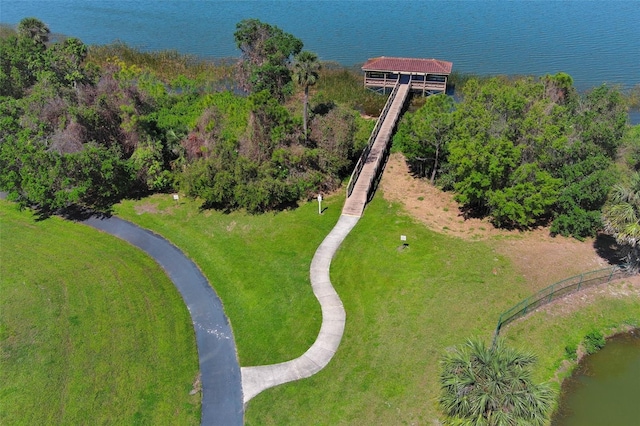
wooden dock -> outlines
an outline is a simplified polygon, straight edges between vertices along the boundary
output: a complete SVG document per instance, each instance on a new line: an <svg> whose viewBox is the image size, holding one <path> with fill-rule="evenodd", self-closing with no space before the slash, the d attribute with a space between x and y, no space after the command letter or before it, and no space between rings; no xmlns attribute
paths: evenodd
<svg viewBox="0 0 640 426"><path fill-rule="evenodd" d="M410 90L410 83L409 78L401 78L394 88L372 133L369 144L357 164L348 186L347 197L342 212L345 215L361 217L370 195L374 188L376 180L385 159L386 152L395 126L401 113Z"/></svg>

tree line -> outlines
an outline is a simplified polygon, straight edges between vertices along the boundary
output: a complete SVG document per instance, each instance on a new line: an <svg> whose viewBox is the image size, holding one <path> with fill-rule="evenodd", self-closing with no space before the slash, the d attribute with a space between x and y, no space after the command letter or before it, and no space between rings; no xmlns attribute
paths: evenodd
<svg viewBox="0 0 640 426"><path fill-rule="evenodd" d="M603 85L583 94L576 93L571 76L563 73L539 78L516 78L496 77L483 80L471 79L463 85L459 103L445 95L431 96L418 111L404 115L394 139L394 146L405 154L414 172L455 193L466 215L488 217L499 227L523 229L550 224L552 233L583 238L594 235L603 228L602 210L614 185L625 182L630 174L640 168L638 130L627 125L627 107L619 89Z"/></svg>
<svg viewBox="0 0 640 426"><path fill-rule="evenodd" d="M202 80L180 72L168 76L115 55L102 61L92 61L89 48L76 38L50 43L49 28L36 18L25 18L15 32L0 38L0 186L14 200L48 214L75 207L106 210L121 198L159 191L180 191L203 200L204 206L228 210L243 209L256 212L293 206L300 199L337 188L348 174L360 148L365 144L370 124L352 109L328 100L309 108L309 88L317 81L320 64L315 54L304 50L302 41L274 26L252 19L238 22L234 37L242 55L234 70L231 85L204 85ZM304 94L301 103L294 96L300 92ZM237 93L236 87L244 88L245 94Z"/></svg>
<svg viewBox="0 0 640 426"><path fill-rule="evenodd" d="M324 88L310 100L310 88L319 81L320 64L316 55L303 49L302 41L272 25L253 19L238 22L234 37L242 56L231 71L220 73L176 54L146 55L139 61L125 46L89 48L75 37L51 43L47 26L36 18L25 18L14 32L0 36L0 186L12 199L48 214L73 207L106 210L121 198L159 191L180 191L203 200L204 207L255 212L292 207L300 199L337 188L348 175L374 124L361 118L356 106L344 100L357 96L349 86L360 82L335 71L324 74L339 91ZM444 95L430 96L416 112L404 114L394 138L394 147L405 154L414 172L453 192L468 216L489 216L496 226L523 229L550 224L552 233L585 238L605 228L627 242L638 241L637 218L626 209L606 207L614 192L637 194L631 174L640 168L640 132L627 124L627 106L619 90L604 85L584 94L576 93L571 76L561 73L540 78L472 78L459 85L460 101Z"/></svg>

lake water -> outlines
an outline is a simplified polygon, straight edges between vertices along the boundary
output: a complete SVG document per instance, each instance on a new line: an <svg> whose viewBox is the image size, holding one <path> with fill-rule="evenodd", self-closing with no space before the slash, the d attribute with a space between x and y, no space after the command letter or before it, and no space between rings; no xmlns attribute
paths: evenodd
<svg viewBox="0 0 640 426"><path fill-rule="evenodd" d="M640 330L608 340L606 346L600 351L583 359L571 378L567 379L563 384L560 404L561 410L552 422L552 426L630 426L640 424Z"/></svg>
<svg viewBox="0 0 640 426"><path fill-rule="evenodd" d="M236 23L245 18L256 18L280 27L303 40L306 49L314 51L325 61L335 61L346 66L361 64L369 58L379 56L394 56L436 58L452 61L456 71L481 74L518 74L541 75L563 71L572 75L578 88L585 89L607 82L628 88L640 83L640 1L429 1L419 0L371 1L324 1L320 0L244 1L186 0L176 1L92 0L0 0L0 22L15 24L25 17L34 16L44 21L52 31L78 37L88 44L104 44L119 39L131 45L150 50L173 49L207 58L237 57L239 53L234 44L233 35Z"/></svg>

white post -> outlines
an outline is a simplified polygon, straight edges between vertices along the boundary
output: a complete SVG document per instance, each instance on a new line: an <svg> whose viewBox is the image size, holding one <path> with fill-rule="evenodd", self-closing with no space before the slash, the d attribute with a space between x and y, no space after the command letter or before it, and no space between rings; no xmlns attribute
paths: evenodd
<svg viewBox="0 0 640 426"><path fill-rule="evenodd" d="M322 214L321 201L322 203L322 196L320 193L317 198L319 206L319 214Z"/></svg>

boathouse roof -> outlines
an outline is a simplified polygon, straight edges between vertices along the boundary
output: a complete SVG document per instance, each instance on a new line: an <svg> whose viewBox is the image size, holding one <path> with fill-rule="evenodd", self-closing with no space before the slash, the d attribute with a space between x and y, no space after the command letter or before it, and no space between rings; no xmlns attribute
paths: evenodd
<svg viewBox="0 0 640 426"><path fill-rule="evenodd" d="M377 71L403 73L437 74L450 75L452 68L452 62L434 59L403 58L395 57L387 57L384 56L370 59L362 66L362 71Z"/></svg>

